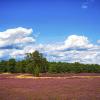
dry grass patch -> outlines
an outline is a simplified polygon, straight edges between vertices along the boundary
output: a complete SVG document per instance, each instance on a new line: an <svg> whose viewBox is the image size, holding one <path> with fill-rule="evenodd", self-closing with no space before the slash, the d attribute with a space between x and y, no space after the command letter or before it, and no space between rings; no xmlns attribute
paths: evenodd
<svg viewBox="0 0 100 100"><path fill-rule="evenodd" d="M20 78L30 79L28 78L35 79L63 79L76 78L100 78L100 76L74 76L62 77L35 77L31 75L22 74L24 75L19 75L15 76L15 78L19 78L22 79Z"/></svg>

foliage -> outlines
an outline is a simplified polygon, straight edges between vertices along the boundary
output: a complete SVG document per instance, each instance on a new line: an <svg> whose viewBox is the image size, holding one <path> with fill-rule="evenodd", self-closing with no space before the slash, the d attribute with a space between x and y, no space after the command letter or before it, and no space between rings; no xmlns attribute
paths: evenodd
<svg viewBox="0 0 100 100"><path fill-rule="evenodd" d="M36 75L34 76L39 77L40 70L38 66L37 65L34 69L33 75Z"/></svg>
<svg viewBox="0 0 100 100"><path fill-rule="evenodd" d="M67 72L70 73L100 73L100 65L94 64L81 64L77 62L73 63L59 62L48 62L46 58L40 53L37 51L36 51L32 53L28 53L26 56L26 59L25 59L21 61L17 61L13 58L12 58L7 61L3 61L5 60L0 61L0 73L4 72L19 73L30 73L36 76L39 76L39 73L47 73L45 72L54 73L63 73Z"/></svg>
<svg viewBox="0 0 100 100"><path fill-rule="evenodd" d="M60 63L62 62L49 62L49 65L48 72L53 73L66 73L64 72L73 73L100 73L100 65L94 64L81 64L77 62L73 63L68 63L64 62Z"/></svg>
<svg viewBox="0 0 100 100"><path fill-rule="evenodd" d="M47 71L47 64L48 66L47 62L48 63L46 59L47 58L44 58L42 54L37 51L36 51L32 53L28 53L26 57L26 60L30 62L27 63L32 67L30 71L32 71L32 72L35 76L39 76L40 71L42 73L43 73ZM33 71L32 69L33 67ZM28 68L29 68L29 67L28 66Z"/></svg>

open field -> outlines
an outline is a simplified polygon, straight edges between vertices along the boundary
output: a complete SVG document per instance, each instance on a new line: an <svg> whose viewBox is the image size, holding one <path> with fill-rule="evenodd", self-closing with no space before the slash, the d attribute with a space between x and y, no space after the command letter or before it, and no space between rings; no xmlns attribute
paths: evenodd
<svg viewBox="0 0 100 100"><path fill-rule="evenodd" d="M100 74L92 73L81 73L79 74L42 74L41 77L38 78L34 77L29 74L0 74L0 100L100 100Z"/></svg>

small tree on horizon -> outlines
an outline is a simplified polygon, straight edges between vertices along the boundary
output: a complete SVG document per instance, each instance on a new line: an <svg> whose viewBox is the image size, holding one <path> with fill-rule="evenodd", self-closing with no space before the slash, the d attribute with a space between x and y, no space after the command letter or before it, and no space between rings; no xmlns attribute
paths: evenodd
<svg viewBox="0 0 100 100"><path fill-rule="evenodd" d="M29 61L32 65L34 68L33 69L33 73L35 76L39 76L40 71L41 72L45 72L46 70L47 63L46 65L47 61L46 58L44 58L42 53L38 53L40 52L36 50L37 51L35 51L32 53L28 53L26 59L29 60Z"/></svg>

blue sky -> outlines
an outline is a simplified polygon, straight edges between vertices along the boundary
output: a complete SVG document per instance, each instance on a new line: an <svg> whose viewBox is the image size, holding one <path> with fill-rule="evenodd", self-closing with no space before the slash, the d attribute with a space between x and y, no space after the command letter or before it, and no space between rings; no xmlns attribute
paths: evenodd
<svg viewBox="0 0 100 100"><path fill-rule="evenodd" d="M34 33L39 32L41 33L41 39L40 37L38 41L40 42L40 41L44 43L47 42L54 41L58 40L57 41L63 40L66 37L71 34L75 34L88 36L91 40L91 41L95 42L96 40L100 38L100 0L0 0L0 29L1 31L6 29L15 27L19 27L19 26L28 28L33 28L34 32ZM85 5L86 1L88 3L87 6L87 8L82 8L82 5Z"/></svg>
<svg viewBox="0 0 100 100"><path fill-rule="evenodd" d="M100 0L0 0L0 32L2 32L2 34L8 29L14 29L20 27L22 27L28 29L32 29L32 33L31 36L40 34L39 35L36 40L36 44L40 44L44 45L54 43L63 43L68 37L72 35L83 36L87 37L89 41L90 42L94 45L98 45L99 46L100 44L97 44L97 41L100 41ZM8 31L7 35L9 33Z"/></svg>

